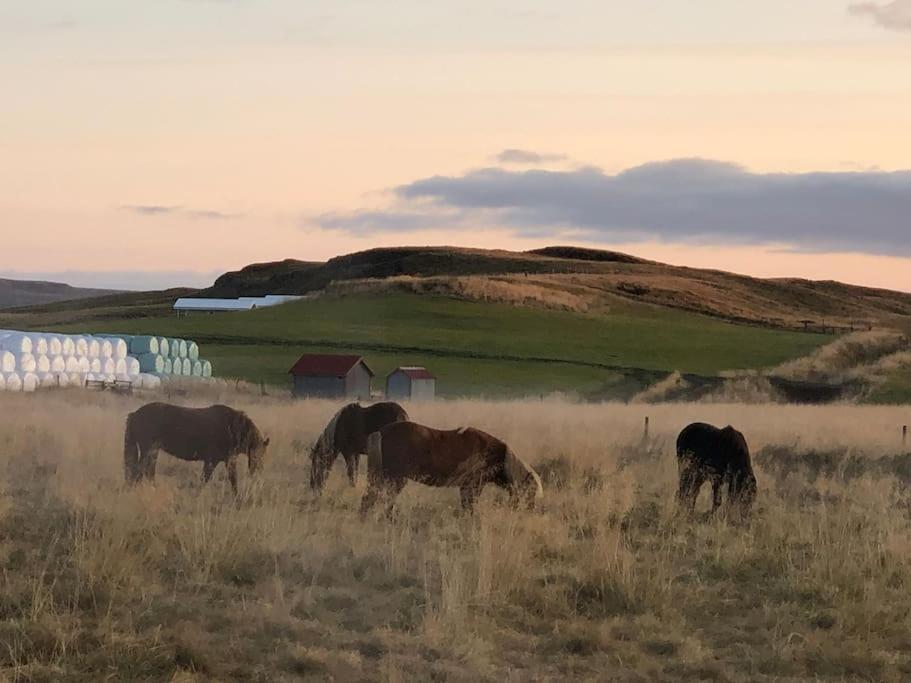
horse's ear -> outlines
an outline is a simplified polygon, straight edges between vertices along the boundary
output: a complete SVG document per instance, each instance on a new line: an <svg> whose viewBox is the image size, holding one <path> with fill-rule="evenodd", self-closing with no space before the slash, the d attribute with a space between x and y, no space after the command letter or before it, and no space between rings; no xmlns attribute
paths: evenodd
<svg viewBox="0 0 911 683"><path fill-rule="evenodd" d="M270 438L268 437L264 439L263 444L264 447L268 447L268 446L270 443Z"/></svg>

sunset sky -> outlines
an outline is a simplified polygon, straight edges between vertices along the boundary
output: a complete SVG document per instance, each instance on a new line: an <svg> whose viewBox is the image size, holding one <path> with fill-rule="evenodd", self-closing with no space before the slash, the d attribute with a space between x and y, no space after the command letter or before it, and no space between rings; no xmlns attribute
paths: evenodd
<svg viewBox="0 0 911 683"><path fill-rule="evenodd" d="M719 268L763 276L803 276L911 290L911 0L853 3L848 0L563 0L403 0L153 0L0 0L0 277L52 278L82 285L140 288L209 284L215 274L253 262L289 258L317 260L373 246L439 244L518 249L569 243L618 249L670 263Z"/></svg>

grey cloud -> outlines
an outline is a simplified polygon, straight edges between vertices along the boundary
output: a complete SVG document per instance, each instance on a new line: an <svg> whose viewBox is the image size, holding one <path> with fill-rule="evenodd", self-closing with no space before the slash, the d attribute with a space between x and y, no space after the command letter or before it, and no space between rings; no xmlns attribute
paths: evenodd
<svg viewBox="0 0 911 683"><path fill-rule="evenodd" d="M911 256L911 172L835 172L792 174L751 172L734 164L702 159L684 159L646 164L612 175L595 168L559 171L541 170L513 171L497 168L480 169L455 177L433 176L394 189L400 206L388 212L375 211L351 214L320 222L323 227L357 232L410 230L417 226L432 227L435 215L458 216L450 227L477 227L479 223L510 228L522 235L573 234L604 241L643 241L657 239L670 242L709 244L778 244L802 251L850 251Z"/></svg>
<svg viewBox="0 0 911 683"><path fill-rule="evenodd" d="M875 23L886 29L901 31L911 31L911 0L892 0L888 2L859 2L849 5L849 12L856 15L871 17Z"/></svg>
<svg viewBox="0 0 911 683"><path fill-rule="evenodd" d="M563 161L567 159L566 155L558 154L543 154L528 150L509 148L500 152L495 158L499 163L508 164L526 164L531 165L552 162Z"/></svg>
<svg viewBox="0 0 911 683"><path fill-rule="evenodd" d="M157 205L127 205L121 207L123 210L145 216L155 217L158 216L183 216L196 219L211 220L225 220L239 217L241 215L213 210L203 209L204 210L186 208L179 206Z"/></svg>

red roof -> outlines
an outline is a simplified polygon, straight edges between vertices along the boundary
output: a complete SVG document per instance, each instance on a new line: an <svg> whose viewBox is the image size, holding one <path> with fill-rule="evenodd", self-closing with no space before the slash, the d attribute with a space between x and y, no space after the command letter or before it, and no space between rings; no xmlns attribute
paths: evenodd
<svg viewBox="0 0 911 683"><path fill-rule="evenodd" d="M371 376L375 376L373 372L366 364L361 356L353 355L318 354L304 354L288 372L293 375L301 375L331 377L345 377L357 364L361 363Z"/></svg>
<svg viewBox="0 0 911 683"><path fill-rule="evenodd" d="M424 367L398 367L392 374L396 372L402 372L411 379L426 379L431 380L436 378Z"/></svg>

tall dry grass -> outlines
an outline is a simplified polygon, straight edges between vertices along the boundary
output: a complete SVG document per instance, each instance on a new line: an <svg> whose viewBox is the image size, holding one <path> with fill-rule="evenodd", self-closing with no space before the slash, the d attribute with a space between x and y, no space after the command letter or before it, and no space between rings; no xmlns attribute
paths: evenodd
<svg viewBox="0 0 911 683"><path fill-rule="evenodd" d="M547 486L544 508L530 515L502 507L503 496L487 491L475 518L459 514L456 492L409 485L398 502L396 520L356 519L359 496L336 470L321 500L309 492L306 449L339 405L328 402L289 403L242 393L231 402L248 411L274 443L262 478L244 483L235 500L220 471L210 486L199 486L199 467L161 457L156 485L129 490L122 486L122 423L139 400L64 391L56 394L0 396L0 676L15 680L465 680L904 680L911 672L911 645L906 624L911 605L910 459L901 455L900 425L911 417L902 409L849 407L813 408L743 405L580 405L561 402L445 402L408 406L415 420L444 428L472 424L501 436L540 470ZM755 452L761 491L757 516L750 527L674 519L672 502L676 473L672 442L680 428L696 419L742 428Z"/></svg>

